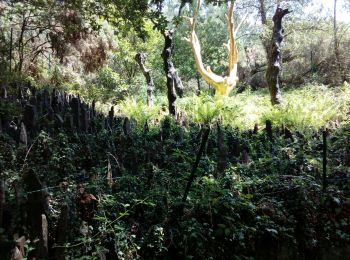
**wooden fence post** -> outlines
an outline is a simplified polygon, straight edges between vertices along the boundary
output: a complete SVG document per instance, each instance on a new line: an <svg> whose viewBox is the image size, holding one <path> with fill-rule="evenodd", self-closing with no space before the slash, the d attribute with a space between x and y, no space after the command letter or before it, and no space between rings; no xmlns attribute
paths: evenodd
<svg viewBox="0 0 350 260"><path fill-rule="evenodd" d="M323 190L324 191L325 191L327 187L327 132L325 129L322 134L323 136L323 152L322 156L323 160L323 173L322 178L323 184L322 182Z"/></svg>
<svg viewBox="0 0 350 260"><path fill-rule="evenodd" d="M11 75L12 69L12 53L13 37L13 28L11 28L10 35L10 48L9 55L10 56L9 59L10 57L9 71Z"/></svg>

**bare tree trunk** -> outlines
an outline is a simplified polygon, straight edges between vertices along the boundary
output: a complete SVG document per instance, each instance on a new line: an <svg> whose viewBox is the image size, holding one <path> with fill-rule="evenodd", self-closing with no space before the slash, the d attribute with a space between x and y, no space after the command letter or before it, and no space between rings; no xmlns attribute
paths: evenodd
<svg viewBox="0 0 350 260"><path fill-rule="evenodd" d="M280 86L280 72L282 68L281 44L283 40L283 33L282 20L284 16L291 12L287 9L282 9L278 5L273 18L274 25L272 37L269 49L268 62L268 66L266 74L266 78L270 93L271 101L272 105L280 104L282 99L281 95Z"/></svg>
<svg viewBox="0 0 350 260"><path fill-rule="evenodd" d="M346 80L346 76L344 75L340 58L339 45L337 33L338 33L337 18L337 0L334 0L334 15L333 20L334 46L334 51L336 67L337 72L335 73L337 82L340 83L339 81L344 81Z"/></svg>
<svg viewBox="0 0 350 260"><path fill-rule="evenodd" d="M337 28L337 0L334 0L334 17L333 21L334 33L334 50L335 56L337 60L338 64L339 62L339 50L338 45Z"/></svg>
<svg viewBox="0 0 350 260"><path fill-rule="evenodd" d="M259 0L259 11L262 25L265 26L267 26L267 13L266 9L265 0ZM267 57L268 55L269 45L268 40L263 37L261 37L262 43L265 50Z"/></svg>
<svg viewBox="0 0 350 260"><path fill-rule="evenodd" d="M259 10L261 18L261 21L263 25L266 25L267 23L266 8L265 4L265 0L259 0Z"/></svg>
<svg viewBox="0 0 350 260"><path fill-rule="evenodd" d="M13 61L12 55L13 49L12 51L13 47L13 28L11 28L10 33L10 47L9 56L10 62L9 67L10 65L9 69L10 75L12 71L12 59Z"/></svg>
<svg viewBox="0 0 350 260"><path fill-rule="evenodd" d="M150 70L145 67L145 58L144 54L140 53L137 53L135 57L135 59L139 65L146 79L147 85L147 105L149 106L153 106L154 102L154 96L153 98L154 89L154 85L153 80L150 73Z"/></svg>
<svg viewBox="0 0 350 260"><path fill-rule="evenodd" d="M17 71L21 73L22 71L23 64L24 60L24 42L23 44L24 37L24 33L26 29L27 23L27 16L26 18L24 13L23 15L23 19L22 23L21 30L18 42L18 51L19 59L17 67Z"/></svg>
<svg viewBox="0 0 350 260"><path fill-rule="evenodd" d="M199 96L201 93L201 87L200 80L200 76L197 72L196 78L197 82L197 95Z"/></svg>
<svg viewBox="0 0 350 260"><path fill-rule="evenodd" d="M169 30L166 30L163 34L165 41L164 47L162 55L164 63L164 69L167 79L168 99L169 105L169 113L172 115L176 115L176 103L175 105L176 99L175 86L176 82L175 77L175 69L171 59L172 58L173 42L173 38L172 38L174 31L173 29Z"/></svg>

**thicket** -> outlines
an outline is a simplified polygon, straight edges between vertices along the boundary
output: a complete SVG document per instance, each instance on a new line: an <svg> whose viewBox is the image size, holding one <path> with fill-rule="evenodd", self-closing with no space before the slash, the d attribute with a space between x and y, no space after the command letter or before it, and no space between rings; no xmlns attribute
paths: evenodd
<svg viewBox="0 0 350 260"><path fill-rule="evenodd" d="M44 210L48 223L48 254L59 259L109 259L245 259L249 258L268 259L277 257L294 258L310 258L318 256L341 257L348 253L350 220L349 183L349 123L344 121L338 129L328 130L328 164L327 187L322 186L322 131L315 129L308 131L290 130L276 123L272 128L240 130L216 121L218 115L209 111L203 119L210 119L211 132L185 204L181 200L204 132L203 123L177 121L170 117L165 117L154 123L121 117L111 120L102 116L94 118L86 131L73 127L57 127L57 116L52 119L47 115L40 119L41 131L34 135L28 134L28 146L16 143L11 135L4 133L0 136L0 162L2 177L6 184L3 224L1 231L1 252L10 252L14 247L13 237L26 236L22 244L23 252L29 259L39 251L42 238L35 235L30 213L32 208L39 203L46 205ZM1 101L13 106L1 106L1 115L7 114L19 121L23 118L21 103ZM27 182L32 177L40 183L37 189Z"/></svg>

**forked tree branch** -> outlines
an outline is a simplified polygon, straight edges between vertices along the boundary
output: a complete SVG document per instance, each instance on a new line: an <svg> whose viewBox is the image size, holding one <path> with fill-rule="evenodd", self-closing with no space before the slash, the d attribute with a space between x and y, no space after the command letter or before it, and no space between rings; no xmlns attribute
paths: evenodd
<svg viewBox="0 0 350 260"><path fill-rule="evenodd" d="M195 11L193 17L188 18L191 30L190 37L186 39L190 44L195 58L195 62L197 69L206 82L215 88L217 94L228 95L232 89L236 86L238 80L237 75L237 68L238 56L237 47L236 43L235 38L237 31L235 32L233 19L234 7L234 3L230 3L228 12L226 15L227 24L229 35L229 42L227 46L229 50L229 75L224 77L223 77L212 72L209 66L206 69L204 66L201 53L201 48L200 43L195 31L196 21L199 14L199 10L202 2L202 0L198 0L197 7Z"/></svg>

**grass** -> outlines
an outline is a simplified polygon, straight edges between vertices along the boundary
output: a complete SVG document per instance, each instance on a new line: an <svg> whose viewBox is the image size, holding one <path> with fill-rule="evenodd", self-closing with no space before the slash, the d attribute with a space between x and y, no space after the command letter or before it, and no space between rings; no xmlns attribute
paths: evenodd
<svg viewBox="0 0 350 260"><path fill-rule="evenodd" d="M244 130L253 128L255 124L264 125L267 119L271 120L275 125L279 125L283 124L289 127L294 127L299 129L327 127L344 122L349 120L350 94L350 85L346 83L342 86L337 88L332 88L324 86L309 85L302 88L294 89L290 89L283 91L283 103L278 106L271 106L269 96L267 89L253 92L249 91L229 97L221 97L199 96L193 95L177 100L177 104L178 110L185 114L189 121L198 122L211 122L219 118L224 124ZM150 121L158 121L167 114L166 109L167 105L166 96L162 96L157 99L155 107L150 108L143 102L130 98L117 104L117 110L121 114L129 116L142 123L147 120Z"/></svg>

